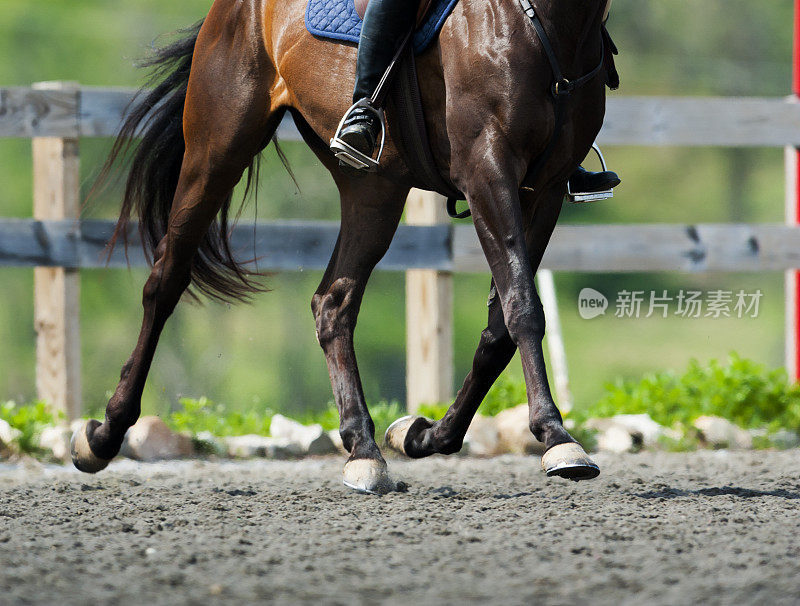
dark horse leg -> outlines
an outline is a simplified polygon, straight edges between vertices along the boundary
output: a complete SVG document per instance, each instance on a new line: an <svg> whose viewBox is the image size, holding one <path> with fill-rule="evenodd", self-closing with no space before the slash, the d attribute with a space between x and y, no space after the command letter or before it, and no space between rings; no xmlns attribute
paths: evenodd
<svg viewBox="0 0 800 606"><path fill-rule="evenodd" d="M600 471L566 430L548 387L542 347L545 325L544 313L535 285L534 274L557 220L563 188L561 184L537 206L531 228L526 231L518 190L513 181L491 180L470 180L471 188L467 190L477 232L491 269L498 296L490 309L489 322L476 353L473 368L455 402L443 419L433 424L424 418L410 417L397 422L387 433L387 443L410 456L426 456L435 452L450 453L458 450L471 420L488 389L519 347L528 393L530 430L548 449L543 458L543 466L550 475L559 475L577 480L595 477Z"/></svg>
<svg viewBox="0 0 800 606"><path fill-rule="evenodd" d="M366 493L382 493L395 489L389 477L386 464L374 439L374 425L366 405L354 351L353 334L366 284L373 269L387 251L400 219L408 189L372 175L362 177L337 179L341 196L342 213L340 235L327 270L312 300L312 310L316 320L317 338L325 354L340 420L340 435L350 456L344 468L343 482L349 487Z"/></svg>
<svg viewBox="0 0 800 606"><path fill-rule="evenodd" d="M464 438L471 422L486 394L513 357L517 347L507 328L499 297L495 296L490 300L487 326L482 332L473 360L473 365L454 401L442 419L432 423L420 417L408 418L408 430L403 438L402 451L411 458L419 458L435 454L452 454L461 450ZM530 265L535 273L539 265L560 213L565 188L560 182L543 196L537 205L532 192L522 192L522 200L525 211L526 240ZM538 334L544 334L544 324L538 330ZM540 305L537 292L536 305Z"/></svg>
<svg viewBox="0 0 800 606"><path fill-rule="evenodd" d="M225 19L208 19L200 34L198 48L213 49L207 53L195 51L183 115L183 126L186 148L166 233L155 251L153 268L143 290L143 321L137 344L130 358L122 369L120 381L106 408L105 422L90 420L75 433L72 442L73 463L81 471L98 472L119 452L126 431L139 418L141 396L162 328L189 284L192 262L198 247L224 201L254 157L270 139L280 120L279 112L271 111L268 80L258 52L230 36L224 27ZM234 65L241 66L236 70L226 68Z"/></svg>

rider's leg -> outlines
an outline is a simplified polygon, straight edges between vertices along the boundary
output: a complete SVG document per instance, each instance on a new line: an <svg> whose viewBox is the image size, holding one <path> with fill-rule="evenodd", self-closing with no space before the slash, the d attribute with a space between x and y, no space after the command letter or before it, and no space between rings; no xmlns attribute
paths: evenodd
<svg viewBox="0 0 800 606"><path fill-rule="evenodd" d="M416 17L417 3L410 0L370 0L363 21L358 50L356 81L354 91L353 102L368 98L372 95L404 38L413 26ZM355 109L346 119L340 138L346 143L367 156L373 156L380 130L380 123L375 114L367 110Z"/></svg>

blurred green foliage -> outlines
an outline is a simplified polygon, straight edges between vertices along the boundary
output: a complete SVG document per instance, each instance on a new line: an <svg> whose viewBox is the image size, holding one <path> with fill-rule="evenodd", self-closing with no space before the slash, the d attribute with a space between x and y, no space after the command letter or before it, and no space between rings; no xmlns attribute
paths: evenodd
<svg viewBox="0 0 800 606"><path fill-rule="evenodd" d="M224 405L215 403L207 398L202 397L197 399L189 398L181 398L178 403L180 408L170 413L165 422L175 431L188 433L194 435L203 432L209 432L215 436L230 436L251 434L264 435L269 435L271 420L273 413L267 410L258 412L252 409L247 411L231 410Z"/></svg>
<svg viewBox="0 0 800 606"><path fill-rule="evenodd" d="M557 285L576 410L589 405L602 395L602 385L615 377L634 378L648 372L682 367L693 357L702 360L723 356L732 349L772 367L782 363L782 275L558 274ZM279 411L298 416L329 413L330 388L324 358L315 341L309 302L321 275L317 271L272 276L267 282L274 291L258 298L252 306L180 305L164 332L143 398L143 411L165 415L182 409L178 399L203 394L232 411ZM792 6L789 2L752 3L738 0L618 2L614 6L609 27L621 51L618 61L624 94L781 96L789 92ZM84 85L135 86L144 78L133 66L156 37L198 21L208 9L210 0L129 0L123 3L110 0L3 0L0 25L0 85L24 85L43 80L75 80ZM624 180L613 201L592 205L564 206L563 223L783 221L783 150L738 149L608 148L605 155ZM135 342L141 316L141 288L148 273L140 271L82 271L81 305L84 409L100 413ZM761 316L756 320L683 320L675 318L628 321L606 316L587 322L579 318L575 304L579 289L588 285L608 294L619 288L655 290L677 286L685 288L761 288L765 294ZM356 334L359 369L368 401L405 400L404 291L400 274L376 273L367 290ZM337 219L338 207L335 185L311 152L298 142L284 144L301 186L298 192L270 148L261 171L261 196L246 207L241 222L273 218ZM5 350L0 365L0 397L30 402L35 395L31 270L2 267L0 338ZM467 373L486 315L487 275L455 276L455 362L457 382ZM31 216L30 140L0 140L0 217ZM86 195L111 144L110 140L81 140L82 190ZM86 218L115 218L121 191L118 184L86 205ZM511 383L522 379L518 357L504 374Z"/></svg>
<svg viewBox="0 0 800 606"><path fill-rule="evenodd" d="M680 426L688 429L694 420L703 415L721 416L744 428L791 429L800 432L800 385L789 382L784 369L768 370L761 364L732 353L725 364L714 359L705 365L693 359L684 373L666 371L649 374L637 381L621 380L606 386L607 393L594 404L582 410L578 421L591 417L609 417L618 414L648 414L658 423L667 427Z"/></svg>
<svg viewBox="0 0 800 606"><path fill-rule="evenodd" d="M63 416L53 413L45 402L38 402L22 405L9 401L0 405L0 418L8 423L12 429L17 429L20 433L12 445L22 452L30 454L37 454L41 451L38 446L38 439L41 432L44 428L55 425Z"/></svg>

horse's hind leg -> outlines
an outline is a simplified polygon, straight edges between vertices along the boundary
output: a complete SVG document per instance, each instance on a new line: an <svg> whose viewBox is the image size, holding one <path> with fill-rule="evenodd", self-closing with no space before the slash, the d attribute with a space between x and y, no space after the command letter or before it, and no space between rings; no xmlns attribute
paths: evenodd
<svg viewBox="0 0 800 606"><path fill-rule="evenodd" d="M317 336L326 358L335 400L340 417L340 433L345 447L350 454L344 470L344 484L360 492L379 493L395 488L388 475L386 464L374 439L374 426L366 404L356 362L353 335L362 298L369 276L388 248L399 222L408 188L392 184L376 176L371 175L350 179L338 178L342 201L342 216L339 240L326 272L312 300L312 310L316 320Z"/></svg>
<svg viewBox="0 0 800 606"><path fill-rule="evenodd" d="M244 70L220 70L220 66L246 65L247 53L211 26L204 42L214 44L213 54L208 56L196 51L185 105L183 125L186 148L166 232L155 251L153 268L143 290L143 322L135 349L122 370L120 380L107 406L104 423L90 420L74 434L72 444L73 462L78 469L88 472L100 471L119 452L126 430L138 420L142 392L162 328L190 282L193 259L200 244L221 206L255 155L270 138L281 116L270 112L267 84L253 80L254 76L243 77ZM198 49L203 41L202 31Z"/></svg>

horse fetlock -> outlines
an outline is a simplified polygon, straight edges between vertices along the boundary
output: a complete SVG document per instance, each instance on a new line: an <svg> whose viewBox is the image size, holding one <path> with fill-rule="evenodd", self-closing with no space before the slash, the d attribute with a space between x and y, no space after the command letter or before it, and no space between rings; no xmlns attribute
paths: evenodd
<svg viewBox="0 0 800 606"><path fill-rule="evenodd" d="M370 418L368 426L352 424L346 424L340 427L340 435L345 449L355 458L382 458L379 448L374 439L374 425Z"/></svg>
<svg viewBox="0 0 800 606"><path fill-rule="evenodd" d="M440 454L449 455L459 453L463 447L463 437L457 437L453 438L448 436L447 438L438 440L436 442L436 452Z"/></svg>
<svg viewBox="0 0 800 606"><path fill-rule="evenodd" d="M549 448L562 443L576 442L563 426L562 422L554 420L543 422L536 420L529 423L529 429L537 440Z"/></svg>

